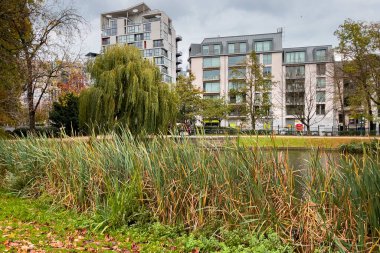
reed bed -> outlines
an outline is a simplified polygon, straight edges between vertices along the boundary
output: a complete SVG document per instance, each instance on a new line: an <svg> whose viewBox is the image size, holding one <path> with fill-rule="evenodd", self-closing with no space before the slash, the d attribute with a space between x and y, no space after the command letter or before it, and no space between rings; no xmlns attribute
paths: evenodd
<svg viewBox="0 0 380 253"><path fill-rule="evenodd" d="M65 141L42 138L29 138L12 141L0 141L0 169L4 174L0 184L20 194L34 197L42 195L49 196L56 203L81 212L95 213L100 219L98 227L103 228L156 220L166 224L182 225L191 231L207 227L226 228L244 227L262 233L270 229L276 231L283 240L291 243L300 251L308 252L337 250L350 252L379 250L380 212L380 175L379 152L364 153L361 157L346 155L324 161L320 158L322 151L312 150L308 168L304 171L295 170L287 163L287 154L276 149L262 150L258 147L246 148L231 143L223 148L214 148L182 139L172 139L161 136L136 139L126 132L119 134L112 134L110 138Z"/></svg>

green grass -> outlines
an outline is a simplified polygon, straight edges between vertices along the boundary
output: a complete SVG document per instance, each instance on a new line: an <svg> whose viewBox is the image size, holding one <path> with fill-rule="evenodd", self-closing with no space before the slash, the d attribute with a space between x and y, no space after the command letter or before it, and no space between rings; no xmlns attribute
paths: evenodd
<svg viewBox="0 0 380 253"><path fill-rule="evenodd" d="M285 148L287 147L296 148L315 148L319 147L324 148L337 148L341 145L352 143L358 143L369 142L374 139L370 137L320 137L298 136L240 136L240 144L247 146L274 147L273 146Z"/></svg>
<svg viewBox="0 0 380 253"><path fill-rule="evenodd" d="M93 218L60 208L49 206L46 201L15 198L1 191L0 196L0 251L35 250L77 252L87 251L116 252L190 252L198 250L204 252L291 252L290 246L284 246L275 233L267 233L260 236L243 230L227 231L218 231L218 237L201 234L188 233L181 228L166 226L157 223L129 226L122 226L117 229L110 229L105 233L92 229Z"/></svg>

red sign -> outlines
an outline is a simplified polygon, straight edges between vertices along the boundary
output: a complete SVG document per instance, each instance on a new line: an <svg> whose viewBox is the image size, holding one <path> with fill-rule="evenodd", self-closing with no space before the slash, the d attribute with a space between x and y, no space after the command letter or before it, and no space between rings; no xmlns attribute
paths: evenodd
<svg viewBox="0 0 380 253"><path fill-rule="evenodd" d="M303 131L303 124L296 124L296 125L295 128L296 126L296 131Z"/></svg>

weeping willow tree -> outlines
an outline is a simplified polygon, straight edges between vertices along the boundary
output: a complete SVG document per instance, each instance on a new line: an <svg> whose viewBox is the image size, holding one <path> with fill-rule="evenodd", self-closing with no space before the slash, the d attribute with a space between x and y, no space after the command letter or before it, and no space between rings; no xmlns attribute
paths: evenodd
<svg viewBox="0 0 380 253"><path fill-rule="evenodd" d="M120 126L128 128L134 134L138 134L142 132L151 133L166 132L169 126L175 123L177 98L174 92L170 90L167 84L161 82L161 75L159 69L151 62L142 58L139 50L135 47L124 45L118 45L110 48L102 55L98 56L89 66L89 72L94 82L94 86L82 92L80 96L79 107L79 123L81 128L88 132L92 130L103 130L107 131L112 129L116 126Z"/></svg>

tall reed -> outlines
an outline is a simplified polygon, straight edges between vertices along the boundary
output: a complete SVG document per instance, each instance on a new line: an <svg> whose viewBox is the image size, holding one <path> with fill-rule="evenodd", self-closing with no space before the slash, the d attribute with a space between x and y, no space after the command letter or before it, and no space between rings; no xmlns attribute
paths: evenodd
<svg viewBox="0 0 380 253"><path fill-rule="evenodd" d="M48 195L56 202L79 211L96 213L101 219L99 227L119 226L149 219L156 219L167 224L180 224L189 229L196 229L211 225L227 227L241 226L263 232L270 228L275 230L283 239L293 243L303 251L313 251L317 248L353 251L377 249L380 226L380 172L379 157L377 153L365 154L361 157L345 156L324 161L319 158L323 152L316 150L312 152L308 170L296 171L287 163L287 154L276 149L263 150L258 147L244 148L231 143L222 148L218 148L184 139L167 138L160 136L136 140L126 132L111 135L107 138L71 139L54 140L43 138L29 138L12 141L0 141L0 166L7 171L2 183L10 189L29 196Z"/></svg>

